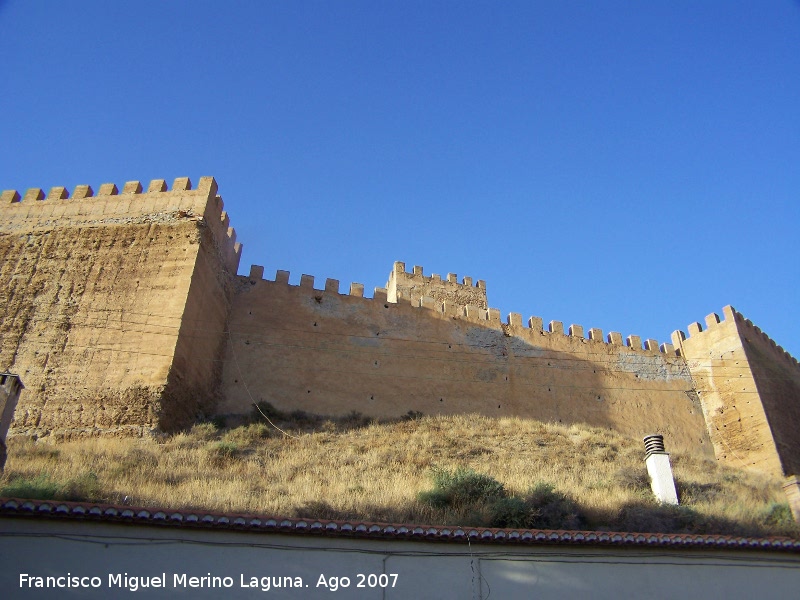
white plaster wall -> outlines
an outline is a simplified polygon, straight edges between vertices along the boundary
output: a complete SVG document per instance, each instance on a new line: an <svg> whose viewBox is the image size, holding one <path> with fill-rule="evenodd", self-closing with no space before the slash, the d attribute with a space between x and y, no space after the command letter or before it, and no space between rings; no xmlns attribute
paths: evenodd
<svg viewBox="0 0 800 600"><path fill-rule="evenodd" d="M800 556L773 552L692 550L646 548L490 545L434 542L378 541L326 537L196 530L7 518L0 519L0 578L6 598L261 598L266 592L270 598L412 598L416 600L511 598L561 599L574 597L607 598L761 598L794 597L800 583ZM19 573L38 575L95 575L103 578L103 587L96 590L31 590L19 588ZM130 575L167 575L168 588L131 591L107 586L108 573L126 573ZM171 585L174 572L199 576L209 574L233 577L235 584L231 589L176 589ZM240 587L240 576L299 576L308 587L263 590ZM395 588L356 588L357 574L398 573ZM351 578L351 587L334 591L316 585L320 575Z"/></svg>

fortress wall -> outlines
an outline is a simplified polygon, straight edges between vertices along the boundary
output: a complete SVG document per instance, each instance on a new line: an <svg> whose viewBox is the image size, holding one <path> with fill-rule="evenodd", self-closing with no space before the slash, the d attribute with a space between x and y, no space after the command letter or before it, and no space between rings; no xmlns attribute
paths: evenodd
<svg viewBox="0 0 800 600"><path fill-rule="evenodd" d="M263 268L253 267L250 277L239 277L229 320L230 338L225 356L220 413L250 413L253 402L267 401L282 411L300 410L320 414L340 415L355 411L375 417L399 417L413 410L426 414L480 413L489 416L515 416L567 423L580 422L614 429L636 437L656 431L665 434L670 447L712 453L699 405L693 397L691 381L683 360L668 346L649 339L645 350L637 336L630 336L630 346L623 345L620 333L609 334L614 343L603 341L600 330L590 330L591 340L583 336L583 327L552 322L544 331L541 320L533 317L523 326L521 315L513 314L502 324L498 311L421 298L416 306L401 297L397 303L388 302L385 289L376 289L374 298L363 298L363 285L351 284L350 293L340 293L338 281L328 279L323 290L315 289L312 277L303 275L300 286L288 285L288 273L279 271L275 282L262 279Z"/></svg>
<svg viewBox="0 0 800 600"><path fill-rule="evenodd" d="M693 377L704 410L710 436L718 459L732 466L750 468L777 475L781 474L782 469L770 426L753 373L753 363L744 348L739 328L740 315L729 305L723 308L724 321L715 313L706 317L705 329L699 322L688 325L689 336L678 330L673 335L673 342L686 360Z"/></svg>
<svg viewBox="0 0 800 600"><path fill-rule="evenodd" d="M767 419L784 475L800 475L800 395L800 367L796 359L792 357L749 320L744 319L740 313L735 313L743 348L749 363L763 409Z"/></svg>
<svg viewBox="0 0 800 600"><path fill-rule="evenodd" d="M181 177L168 192L162 180L152 182L146 194L138 182L128 182L120 193L113 184L103 184L96 197L89 186L77 186L71 198L63 188L54 188L46 197L41 190L29 190L23 197L11 190L0 196L0 368L19 373L24 383L11 434L72 436L102 433L138 434L156 427L175 427L163 403L201 244L205 238L229 261L239 255L226 231L221 235L221 203L216 196L216 184L212 178L202 178L197 190L192 190L189 180Z"/></svg>
<svg viewBox="0 0 800 600"><path fill-rule="evenodd" d="M405 262L395 262L386 286L388 301L395 302L404 298L417 305L422 297L426 297L440 303L445 301L464 306L473 305L483 309L488 309L485 280L478 280L473 287L472 277L464 277L460 285L456 274L450 273L444 278L437 274L425 277L422 266L414 266L410 273L405 270Z"/></svg>
<svg viewBox="0 0 800 600"><path fill-rule="evenodd" d="M227 258L210 239L200 244L187 295L169 378L166 401L164 405L166 430L174 427L166 425L174 423L176 427L196 419L199 414L206 415L213 414L218 400L217 394L222 370L222 355L227 339L226 333L232 287L232 279L237 265L231 264L231 271L223 267ZM202 230L201 235L207 238L213 237L211 231Z"/></svg>

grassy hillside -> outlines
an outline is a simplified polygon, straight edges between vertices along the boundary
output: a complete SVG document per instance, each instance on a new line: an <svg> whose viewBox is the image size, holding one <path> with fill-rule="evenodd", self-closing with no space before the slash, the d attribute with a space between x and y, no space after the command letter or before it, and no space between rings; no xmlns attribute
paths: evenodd
<svg viewBox="0 0 800 600"><path fill-rule="evenodd" d="M303 414L284 415L273 411L266 412L285 435L257 414L258 422L220 428L213 423L198 424L188 431L159 439L99 438L51 443L20 438L9 440L9 459L0 486L1 496L96 500L123 504L335 519L355 519L409 523L645 531L799 536L778 480L720 466L714 462L676 453L671 456L681 503L679 508L658 506L650 492L641 440L629 439L609 431L581 426L564 426L510 418L492 419L479 416L419 417L388 423L371 422L357 415L335 420Z"/></svg>

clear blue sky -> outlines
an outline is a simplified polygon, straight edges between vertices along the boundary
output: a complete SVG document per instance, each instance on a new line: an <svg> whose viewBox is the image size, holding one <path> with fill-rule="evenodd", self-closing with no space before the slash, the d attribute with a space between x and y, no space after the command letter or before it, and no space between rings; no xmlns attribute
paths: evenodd
<svg viewBox="0 0 800 600"><path fill-rule="evenodd" d="M550 2L390 1L119 2L0 0L0 189L43 188L162 178L215 176L244 250L240 272L260 263L271 278L276 269L315 275L320 286L326 277L383 287L394 260L425 266L425 273L456 273L486 280L490 305L508 311L668 341L670 333L730 303L800 358L800 242L800 3L789 1Z"/></svg>

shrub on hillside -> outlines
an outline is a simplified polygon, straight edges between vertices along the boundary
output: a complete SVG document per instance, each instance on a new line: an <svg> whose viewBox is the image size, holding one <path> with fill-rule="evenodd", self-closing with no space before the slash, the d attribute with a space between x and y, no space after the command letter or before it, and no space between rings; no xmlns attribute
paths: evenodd
<svg viewBox="0 0 800 600"><path fill-rule="evenodd" d="M539 483L528 491L523 498L513 496L499 499L492 504L490 516L492 526L510 528L571 529L577 529L581 527L584 521L578 506L569 498L565 495L556 491L552 485L547 483Z"/></svg>
<svg viewBox="0 0 800 600"><path fill-rule="evenodd" d="M459 467L454 471L434 467L433 476L434 490L419 493L419 500L436 508L455 507L462 507L469 504L482 503L504 497L506 493L503 484L488 475L481 474L464 467Z"/></svg>

